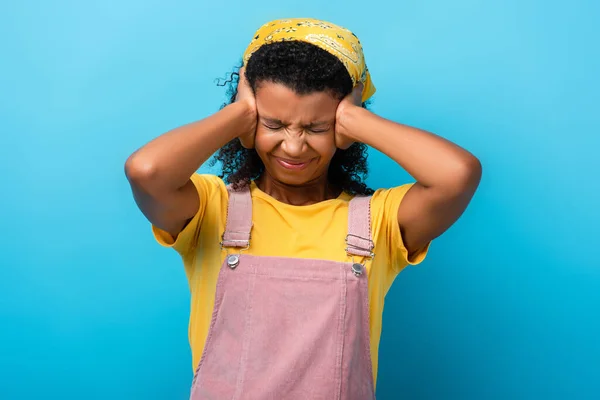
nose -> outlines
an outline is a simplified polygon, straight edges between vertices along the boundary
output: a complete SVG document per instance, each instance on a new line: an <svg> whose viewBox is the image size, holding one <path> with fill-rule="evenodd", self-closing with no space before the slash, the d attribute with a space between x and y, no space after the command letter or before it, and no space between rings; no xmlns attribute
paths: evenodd
<svg viewBox="0 0 600 400"><path fill-rule="evenodd" d="M305 135L300 131L293 132L287 132L281 144L282 149L285 153L291 157L298 157L302 155L306 150L306 146Z"/></svg>

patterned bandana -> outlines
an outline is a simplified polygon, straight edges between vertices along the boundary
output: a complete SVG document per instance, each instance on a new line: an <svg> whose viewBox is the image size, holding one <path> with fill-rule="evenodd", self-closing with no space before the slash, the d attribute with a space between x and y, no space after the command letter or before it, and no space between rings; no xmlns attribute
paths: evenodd
<svg viewBox="0 0 600 400"><path fill-rule="evenodd" d="M370 74L366 65L363 50L359 40L352 32L347 29L327 22L314 19L297 18L276 20L266 23L256 32L253 39L244 53L244 66L248 61L252 54L264 44L287 41L303 41L313 44L335 56L345 65L354 85L361 81L364 85L362 98L363 102L370 98L376 90L371 80Z"/></svg>

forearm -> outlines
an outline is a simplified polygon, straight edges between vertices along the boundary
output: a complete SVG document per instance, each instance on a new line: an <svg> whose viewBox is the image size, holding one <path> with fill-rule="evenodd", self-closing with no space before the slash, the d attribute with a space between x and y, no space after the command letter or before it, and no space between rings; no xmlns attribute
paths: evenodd
<svg viewBox="0 0 600 400"><path fill-rule="evenodd" d="M153 190L159 191L180 189L187 183L191 175L220 148L231 140L251 129L255 123L255 116L245 103L233 103L207 118L174 129L156 138L138 150L127 160L126 169L129 175L136 175L151 185Z"/></svg>
<svg viewBox="0 0 600 400"><path fill-rule="evenodd" d="M436 187L460 190L460 184L467 184L477 170L478 161L472 154L458 146L434 134L385 119L360 107L351 107L344 115L341 124L346 134L350 139L364 143L382 152L394 160L423 186L428 187Z"/></svg>

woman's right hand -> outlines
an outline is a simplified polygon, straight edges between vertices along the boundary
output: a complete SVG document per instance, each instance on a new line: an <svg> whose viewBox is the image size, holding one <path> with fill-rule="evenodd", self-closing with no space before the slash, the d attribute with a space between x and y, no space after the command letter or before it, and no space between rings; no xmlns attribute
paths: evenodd
<svg viewBox="0 0 600 400"><path fill-rule="evenodd" d="M257 118L256 103L254 94L245 76L245 67L242 67L239 71L239 78L236 98L235 102L243 103L247 106L250 113L249 121L251 119L250 125L247 131L240 134L239 139L243 147L250 149L254 148L254 144L257 122Z"/></svg>

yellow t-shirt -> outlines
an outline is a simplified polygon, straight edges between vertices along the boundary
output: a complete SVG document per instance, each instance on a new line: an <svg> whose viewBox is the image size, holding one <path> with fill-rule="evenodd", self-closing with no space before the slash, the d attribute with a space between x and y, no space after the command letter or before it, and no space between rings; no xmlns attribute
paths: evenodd
<svg viewBox="0 0 600 400"><path fill-rule="evenodd" d="M345 250L345 237L347 233L348 205L353 196L343 193L337 198L306 206L294 206L280 202L262 191L252 182L251 188L253 223L251 245L244 253L254 255L320 259L338 261L351 261ZM227 252L221 249L219 243L226 224L228 194L224 181L213 175L193 174L192 179L199 193L200 205L198 212L174 241L171 235L153 226L154 236L161 245L174 248L182 258L191 294L191 308L189 324L189 336L194 370L200 360L210 325L219 270ZM377 377L378 353L382 323L384 298L398 273L409 264L416 265L425 259L430 243L408 261L397 220L397 209L412 183L390 189L379 189L373 195L371 201L371 227L376 257L366 264L368 279L370 315L370 341L374 383Z"/></svg>

